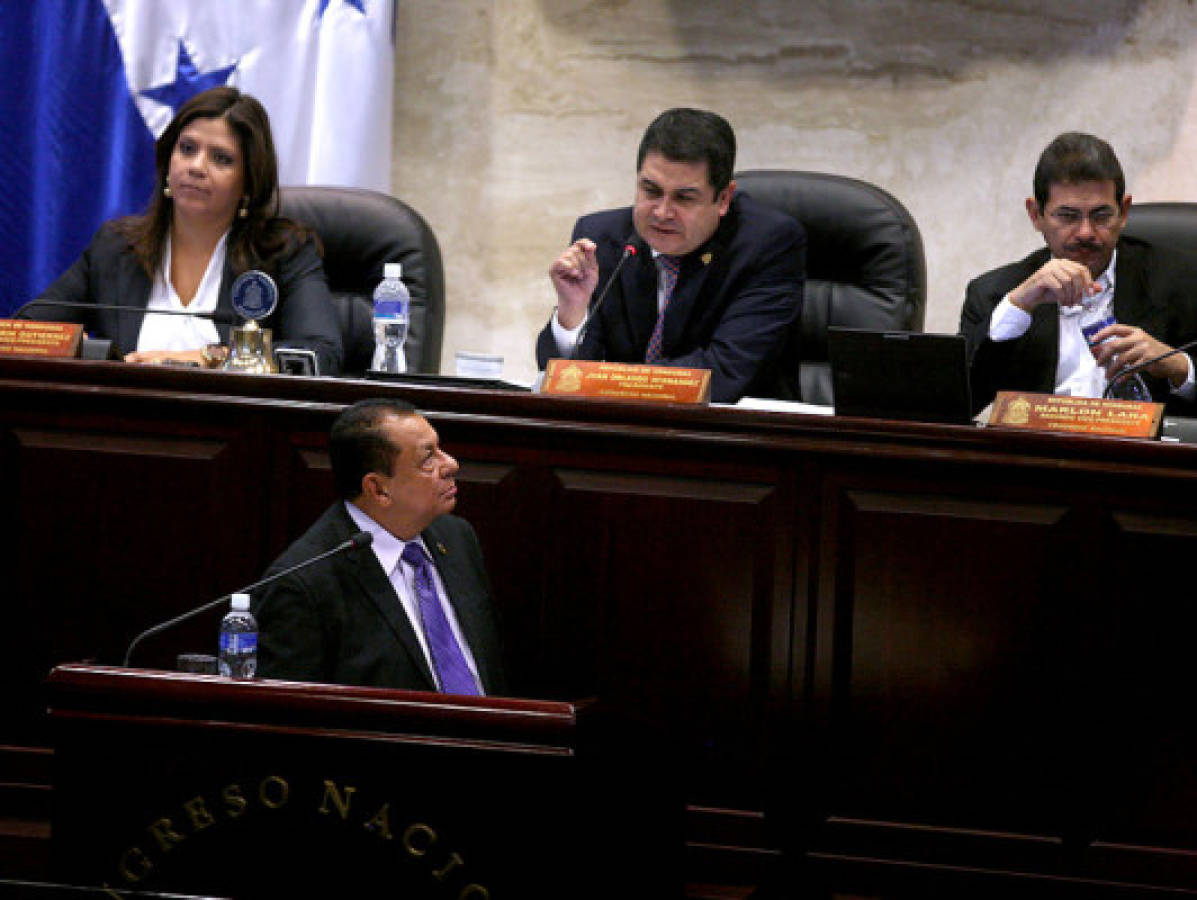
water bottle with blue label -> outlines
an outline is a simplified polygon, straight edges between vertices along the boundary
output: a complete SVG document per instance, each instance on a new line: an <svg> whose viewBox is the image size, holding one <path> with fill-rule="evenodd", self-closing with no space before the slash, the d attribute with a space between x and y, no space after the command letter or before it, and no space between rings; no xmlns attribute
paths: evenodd
<svg viewBox="0 0 1197 900"><path fill-rule="evenodd" d="M404 346L408 334L410 303L410 294L401 277L402 273L401 263L386 263L384 267L384 277L375 290L373 297L373 318L375 338L375 349L372 365L373 370L394 373L404 373L406 369Z"/></svg>
<svg viewBox="0 0 1197 900"><path fill-rule="evenodd" d="M258 634L257 621L249 610L250 594L238 593L232 595L230 611L221 622L219 641L218 672L221 676L236 678L254 678L256 673Z"/></svg>
<svg viewBox="0 0 1197 900"><path fill-rule="evenodd" d="M1115 399L1145 402L1153 402L1153 398L1146 384L1139 373L1121 377L1116 372L1110 380L1114 386L1106 396ZM1099 344L1106 341L1095 341L1096 334L1105 328L1116 323L1116 319L1111 309L1107 314L1093 317L1093 321L1088 321L1089 317L1083 313L1081 332L1091 351Z"/></svg>

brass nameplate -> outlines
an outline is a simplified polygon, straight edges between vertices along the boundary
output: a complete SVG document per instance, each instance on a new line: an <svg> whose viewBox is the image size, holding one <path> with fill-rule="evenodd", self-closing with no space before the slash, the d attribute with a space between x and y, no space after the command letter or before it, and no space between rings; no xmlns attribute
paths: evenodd
<svg viewBox="0 0 1197 900"><path fill-rule="evenodd" d="M991 427L1074 432L1131 437L1158 437L1164 409L1164 404L1154 403L1033 393L1003 391L998 393L993 405L989 422Z"/></svg>
<svg viewBox="0 0 1197 900"><path fill-rule="evenodd" d="M636 364L625 364L596 361L553 359L548 364L542 388L543 393L563 396L694 404L706 404L709 400L710 370Z"/></svg>
<svg viewBox="0 0 1197 900"><path fill-rule="evenodd" d="M0 319L0 355L26 355L52 357L78 357L84 327L79 324L22 320Z"/></svg>

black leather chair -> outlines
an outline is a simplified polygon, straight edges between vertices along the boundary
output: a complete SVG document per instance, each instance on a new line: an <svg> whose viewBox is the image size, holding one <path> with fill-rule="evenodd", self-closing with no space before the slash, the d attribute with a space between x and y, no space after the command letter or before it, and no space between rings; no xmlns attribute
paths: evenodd
<svg viewBox="0 0 1197 900"><path fill-rule="evenodd" d="M1178 202L1161 202L1156 203L1132 204L1124 234L1138 238L1152 244L1191 255L1197 252L1197 204Z"/></svg>
<svg viewBox="0 0 1197 900"><path fill-rule="evenodd" d="M314 229L324 245L324 267L341 325L344 352L343 375L360 375L369 368L373 354L372 296L387 262L401 262L403 279L411 294L410 332L406 347L408 372L439 373L445 309L442 259L436 237L418 212L392 196L368 190L321 186L290 186L281 188L281 213Z"/></svg>
<svg viewBox="0 0 1197 900"><path fill-rule="evenodd" d="M801 221L807 234L805 297L802 316L781 359L782 366L796 366L802 402L831 405L833 400L826 334L830 325L876 329L922 331L926 304L926 267L920 231L906 208L888 192L859 180L822 173L781 170L752 170L735 174L738 190Z"/></svg>

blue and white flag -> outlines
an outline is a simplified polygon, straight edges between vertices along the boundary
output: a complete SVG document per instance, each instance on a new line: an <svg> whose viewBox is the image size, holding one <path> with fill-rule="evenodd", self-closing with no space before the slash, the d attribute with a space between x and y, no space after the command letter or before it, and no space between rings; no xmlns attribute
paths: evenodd
<svg viewBox="0 0 1197 900"><path fill-rule="evenodd" d="M0 317L37 295L74 260L103 220L143 210L153 186L153 142L183 103L196 93L221 84L232 85L261 99L271 118L283 184L328 184L358 186L389 192L394 0L41 0L7 5L0 46Z"/></svg>

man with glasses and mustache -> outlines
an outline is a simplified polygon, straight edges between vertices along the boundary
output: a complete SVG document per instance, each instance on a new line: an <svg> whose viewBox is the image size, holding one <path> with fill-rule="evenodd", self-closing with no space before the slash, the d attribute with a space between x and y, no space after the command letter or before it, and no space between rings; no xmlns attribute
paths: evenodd
<svg viewBox="0 0 1197 900"><path fill-rule="evenodd" d="M799 222L737 193L733 175L736 145L731 124L713 112L678 107L660 114L647 128L638 151L634 206L586 215L575 224L571 245L551 264L550 277L557 296L557 310L537 341L537 361L542 371L552 357L710 369L712 401L731 403L746 395L799 399L795 375L776 364L802 306L806 237ZM634 248L615 280L611 279L627 247ZM595 304L610 281L610 289L599 310Z"/></svg>
<svg viewBox="0 0 1197 900"><path fill-rule="evenodd" d="M1026 199L1027 215L1048 246L1021 260L982 275L969 283L959 326L968 343L974 406L979 409L990 403L999 389L1100 397L1110 379L1123 370L1168 352L1172 347L1197 337L1197 307L1192 266L1168 251L1122 235L1131 203L1120 164L1109 144L1093 135L1071 132L1056 137L1042 153L1033 176L1034 197ZM1145 369L1153 399L1181 408L1195 398L1192 358L1182 352ZM1081 324L1106 320L1115 319L1085 340Z"/></svg>

